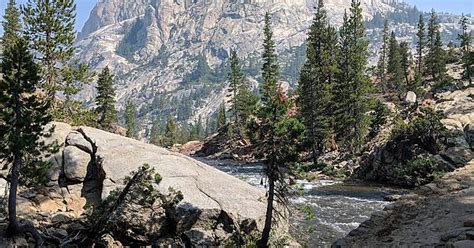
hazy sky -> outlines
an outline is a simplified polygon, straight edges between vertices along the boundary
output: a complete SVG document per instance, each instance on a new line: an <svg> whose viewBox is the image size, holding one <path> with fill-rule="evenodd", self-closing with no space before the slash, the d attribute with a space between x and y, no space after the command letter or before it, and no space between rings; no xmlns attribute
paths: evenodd
<svg viewBox="0 0 474 248"><path fill-rule="evenodd" d="M474 0L404 0L407 2L416 5L420 9L425 11L429 11L433 8L437 11L457 13L474 13ZM76 30L80 30L86 21L92 8L93 8L97 0L76 0L77 8L77 19ZM0 0L0 16L2 16L8 0ZM24 3L28 0L17 0L17 3ZM2 33L2 29L0 26L0 33Z"/></svg>
<svg viewBox="0 0 474 248"><path fill-rule="evenodd" d="M446 12L459 13L457 14L466 13L474 13L474 0L406 0L404 1L417 6L419 9L427 11L431 10L433 7L437 11Z"/></svg>

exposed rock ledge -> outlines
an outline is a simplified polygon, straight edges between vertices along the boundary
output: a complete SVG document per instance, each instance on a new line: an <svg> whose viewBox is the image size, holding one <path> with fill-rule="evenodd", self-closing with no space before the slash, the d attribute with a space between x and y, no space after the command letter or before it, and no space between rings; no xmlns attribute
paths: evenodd
<svg viewBox="0 0 474 248"><path fill-rule="evenodd" d="M367 247L368 243L370 247L453 247L457 248L468 247L474 247L474 159L467 166L447 175L436 181L418 189L416 194L406 195L393 205L388 206L382 211L375 214L356 229L350 232L348 236L334 243L333 247Z"/></svg>
<svg viewBox="0 0 474 248"><path fill-rule="evenodd" d="M179 190L183 193L184 199L180 204L180 208L190 213L185 217L193 219L183 220L186 230L182 230L192 244L205 245L222 245L235 229L245 228L246 232L261 230L263 223L265 211L265 192L212 167L188 157L168 150L89 127L82 127L76 128L63 123L53 123L56 127L53 136L48 138L47 142L57 141L62 145L59 153L50 158L54 165L49 171L50 182L45 190L20 193L18 203L19 213L22 217L29 216L32 221L38 225L38 216L51 216L61 212L72 217L78 217L84 213L86 204L95 204L105 197L114 189L123 186L122 180L145 163L155 168L156 172L160 173L163 179L159 188L165 193L169 187ZM102 168L94 168L94 157L101 159ZM231 224L235 227L228 228L229 222L229 217ZM0 181L0 185L4 190L4 184ZM225 216L226 220L222 220L221 216Z"/></svg>

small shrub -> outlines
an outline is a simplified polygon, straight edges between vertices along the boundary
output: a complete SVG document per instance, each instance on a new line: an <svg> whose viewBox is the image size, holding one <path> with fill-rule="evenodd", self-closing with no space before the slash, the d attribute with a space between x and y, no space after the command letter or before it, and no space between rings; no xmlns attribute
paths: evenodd
<svg viewBox="0 0 474 248"><path fill-rule="evenodd" d="M441 177L446 172L442 166L438 161L431 157L419 157L411 161L410 161L402 167L396 171L396 176L401 180L407 184L411 186L418 186L423 185L432 181L437 178Z"/></svg>
<svg viewBox="0 0 474 248"><path fill-rule="evenodd" d="M312 210L311 206L307 205L304 205L300 207L300 211L304 213L305 215L305 219L308 221L314 220L315 216L313 209Z"/></svg>
<svg viewBox="0 0 474 248"><path fill-rule="evenodd" d="M395 143L399 143L400 141L409 140L413 143L417 143L433 154L438 152L442 148L444 140L449 136L449 132L441 122L443 115L441 112L437 112L430 108L422 109L423 115L415 118L409 124L402 121L399 121L392 130L391 135L391 140Z"/></svg>

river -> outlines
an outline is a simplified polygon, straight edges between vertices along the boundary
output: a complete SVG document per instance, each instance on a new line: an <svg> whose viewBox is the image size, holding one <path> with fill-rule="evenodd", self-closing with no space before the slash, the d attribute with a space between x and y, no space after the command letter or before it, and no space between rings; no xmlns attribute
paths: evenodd
<svg viewBox="0 0 474 248"><path fill-rule="evenodd" d="M292 232L297 234L302 239L298 241L310 247L328 247L335 241L345 236L352 230L358 227L360 223L366 220L375 212L381 210L390 203L383 200L384 196L389 194L398 193L396 189L387 188L379 185L353 184L332 180L322 180L310 182L302 180L297 180L297 188L301 189L301 193L291 197L292 206L290 208L294 214L292 220ZM247 182L256 187L264 187L261 185L262 177L262 165L256 164L243 164L235 161L217 160L200 160L218 169Z"/></svg>

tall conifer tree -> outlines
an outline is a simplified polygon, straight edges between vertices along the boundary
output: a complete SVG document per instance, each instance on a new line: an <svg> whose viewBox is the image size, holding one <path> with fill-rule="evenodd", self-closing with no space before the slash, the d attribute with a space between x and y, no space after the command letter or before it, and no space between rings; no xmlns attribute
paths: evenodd
<svg viewBox="0 0 474 248"><path fill-rule="evenodd" d="M42 246L42 237L33 226L28 224L22 225L18 222L16 214L16 201L19 177L21 167L26 165L25 160L26 156L40 157L43 145L40 141L41 137L45 136L44 126L52 120L48 112L49 102L42 97L38 91L39 81L38 68L33 60L33 56L29 53L27 42L22 38L17 36L13 39L13 43L8 45L4 53L1 67L3 76L0 82L0 129L0 160L3 160L12 165L10 175L10 189L8 201L8 219L9 223L7 232L12 235L28 232L35 238L37 246Z"/></svg>
<svg viewBox="0 0 474 248"><path fill-rule="evenodd" d="M413 91L415 90L410 83L410 77L409 79L410 74L411 60L411 54L409 44L406 42L401 42L399 46L401 59L401 64L403 71L403 75L405 80L404 83L404 89L408 88Z"/></svg>
<svg viewBox="0 0 474 248"><path fill-rule="evenodd" d="M57 96L57 92L68 94L82 88L82 84L87 83L88 76L84 75L79 76L78 73L86 73L87 71L81 71L84 67L78 65L77 61L72 60L75 50L74 43L76 36L74 29L76 18L76 5L73 0L28 0L23 9L26 33L31 43L31 47L34 51L37 58L41 63L41 71L43 83L43 88L47 90L54 104ZM73 84L68 75L75 75ZM60 110L63 106L56 106ZM78 70L72 73L71 70Z"/></svg>
<svg viewBox="0 0 474 248"><path fill-rule="evenodd" d="M317 164L317 157L325 150L325 142L329 139L331 132L331 116L332 99L331 95L334 77L337 67L336 54L337 34L334 28L330 27L327 18L326 10L324 8L324 2L320 0L317 9L308 37L307 60L303 67L300 75L299 102L301 109L301 116L308 132L308 140L312 147L313 161Z"/></svg>
<svg viewBox="0 0 474 248"><path fill-rule="evenodd" d="M220 106L217 118L217 128L218 130L226 126L227 123L226 108L224 101Z"/></svg>
<svg viewBox="0 0 474 248"><path fill-rule="evenodd" d="M2 25L4 33L0 40L2 49L7 50L9 45L13 45L18 38L21 31L21 26L20 13L19 9L16 4L15 0L10 0L7 4L3 18Z"/></svg>
<svg viewBox="0 0 474 248"><path fill-rule="evenodd" d="M99 75L99 76L96 88L97 92L96 103L96 111L99 117L98 121L98 125L102 128L106 130L111 130L112 124L117 123L117 112L115 106L115 91L113 85L113 76L110 71L109 67L105 67Z"/></svg>
<svg viewBox="0 0 474 248"><path fill-rule="evenodd" d="M137 110L135 105L131 99L128 99L125 105L125 108L124 117L127 130L127 134L126 132L127 137L132 138L137 138L138 132L137 114Z"/></svg>
<svg viewBox="0 0 474 248"><path fill-rule="evenodd" d="M389 48L388 65L387 72L389 76L390 84L390 90L395 93L399 94L402 92L404 79L403 75L402 59L400 51L400 47L396 39L395 33L392 32L390 37Z"/></svg>
<svg viewBox="0 0 474 248"><path fill-rule="evenodd" d="M364 142L368 129L368 116L366 115L368 108L366 96L369 89L369 77L365 74L368 57L368 42L365 37L365 31L360 1L356 0L352 0L349 17L345 13L343 24L340 30L340 37L338 58L339 68L339 72L337 78L337 82L334 88L334 112L336 120L336 135L343 145L352 153L357 152Z"/></svg>
<svg viewBox="0 0 474 248"><path fill-rule="evenodd" d="M424 53L426 43L425 26L425 25L422 13L419 18L418 27L416 48L417 54L417 75L421 76L423 73L423 51Z"/></svg>
<svg viewBox="0 0 474 248"><path fill-rule="evenodd" d="M379 60L377 66L377 76L384 91L386 90L387 82L387 65L388 61L389 41L389 35L388 22L389 21L385 20L382 38L382 46L380 52Z"/></svg>
<svg viewBox="0 0 474 248"><path fill-rule="evenodd" d="M275 188L277 181L281 179L281 175L278 168L279 164L277 137L275 126L283 119L286 112L286 106L284 103L284 96L278 83L280 74L275 45L273 38L273 32L271 26L271 15L267 12L265 16L264 37L264 44L262 74L263 83L261 87L261 99L262 105L259 111L259 116L262 120L261 127L264 131L261 132L268 148L268 152L265 170L265 173L268 178L268 193L266 215L264 227L261 238L257 243L258 247L268 247L270 233L272 226L275 195Z"/></svg>
<svg viewBox="0 0 474 248"><path fill-rule="evenodd" d="M246 123L247 119L250 114L249 112L249 108L253 104L249 100L251 93L249 89L244 75L241 70L240 62L236 51L232 49L231 53L230 64L230 92L232 95L231 105L232 113L233 123L236 133L235 133L238 137L242 137L243 133L243 129Z"/></svg>
<svg viewBox="0 0 474 248"><path fill-rule="evenodd" d="M429 22L428 31L428 48L429 48L426 60L426 71L433 79L438 81L444 79L445 74L446 70L446 57L445 52L443 49L443 44L441 40L441 34L439 28L440 28L437 13L433 10L432 10Z"/></svg>
<svg viewBox="0 0 474 248"><path fill-rule="evenodd" d="M152 126L150 132L150 143L158 146L161 145L161 129L159 119L155 119L152 124Z"/></svg>
<svg viewBox="0 0 474 248"><path fill-rule="evenodd" d="M474 55L472 54L471 49L472 36L470 31L468 27L468 21L467 17L463 14L461 20L460 19L461 30L461 34L458 35L458 40L460 40L460 46L462 50L462 61L464 69L463 77L464 79L468 79L471 84L472 82L472 75Z"/></svg>
<svg viewBox="0 0 474 248"><path fill-rule="evenodd" d="M175 144L176 144L178 137L178 129L175 118L174 116L169 116L166 124L165 131L165 132L163 136L163 140L162 145L164 145L166 147L171 147Z"/></svg>

